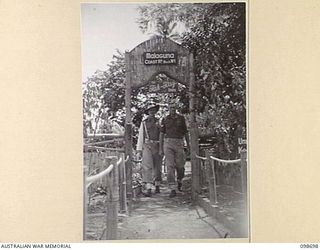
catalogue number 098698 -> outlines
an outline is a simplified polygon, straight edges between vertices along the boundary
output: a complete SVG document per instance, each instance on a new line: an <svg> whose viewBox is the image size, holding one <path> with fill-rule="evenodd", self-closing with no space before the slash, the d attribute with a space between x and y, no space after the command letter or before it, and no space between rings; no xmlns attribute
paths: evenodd
<svg viewBox="0 0 320 250"><path fill-rule="evenodd" d="M318 248L318 244L300 244L300 248L313 248L311 249L315 248Z"/></svg>

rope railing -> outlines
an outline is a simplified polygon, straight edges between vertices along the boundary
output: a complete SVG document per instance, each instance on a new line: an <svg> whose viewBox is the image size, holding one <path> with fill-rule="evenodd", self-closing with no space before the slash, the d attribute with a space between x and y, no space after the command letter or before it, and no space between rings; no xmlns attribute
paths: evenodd
<svg viewBox="0 0 320 250"><path fill-rule="evenodd" d="M204 161L205 166L204 171L206 171L206 175L208 179L209 189L210 203L214 205L218 203L217 187L216 172L216 163L214 162L218 162L227 164L240 163L241 173L241 180L242 192L245 192L246 188L245 186L246 184L246 171L246 164L244 156L245 155L241 155L241 159L229 160L225 160L212 156L209 155L209 152L206 152L206 156L204 157L196 154L196 158L200 160Z"/></svg>
<svg viewBox="0 0 320 250"><path fill-rule="evenodd" d="M90 186L90 184L100 179L110 173L113 169L115 167L117 167L118 167L120 163L121 165L122 159L121 157L116 163L115 166L113 165L115 164L108 165L110 166L103 171L95 175L87 177L86 180L87 187L88 186ZM116 156L111 157L113 158Z"/></svg>
<svg viewBox="0 0 320 250"><path fill-rule="evenodd" d="M102 178L106 178L107 182L106 203L106 225L100 238L108 240L113 239L117 239L118 231L118 217L119 207L121 213L127 213L126 187L125 178L125 171L124 154L122 153L118 156L114 156L104 155L103 159L107 159L111 160L111 164L107 168L101 172L95 175L87 177L87 168L85 165L84 172L84 185L86 186L85 193L85 221L87 221L87 205L89 202L87 192L88 192L87 188L93 183L97 181Z"/></svg>
<svg viewBox="0 0 320 250"><path fill-rule="evenodd" d="M129 156L128 154L125 160L125 162L128 162L129 158Z"/></svg>
<svg viewBox="0 0 320 250"><path fill-rule="evenodd" d="M87 138L95 138L100 137L115 138L122 138L124 137L124 133L98 133L94 134L88 133L86 137Z"/></svg>
<svg viewBox="0 0 320 250"><path fill-rule="evenodd" d="M120 148L114 148L100 147L96 146L84 145L89 149L93 149L104 150L111 151L124 152L124 149Z"/></svg>
<svg viewBox="0 0 320 250"><path fill-rule="evenodd" d="M221 159L211 156L210 155L210 159L216 160L216 161L224 163L240 163L241 161L241 159L231 160L225 160ZM208 158L197 155L196 154L196 158L200 159L201 160L208 160Z"/></svg>
<svg viewBox="0 0 320 250"><path fill-rule="evenodd" d="M201 157L203 156L196 155L196 159L197 158L201 160L205 160L204 161L208 159L205 157Z"/></svg>
<svg viewBox="0 0 320 250"><path fill-rule="evenodd" d="M225 160L221 159L211 156L210 157L210 158L219 162L226 163L237 163L241 162L241 159L231 160Z"/></svg>
<svg viewBox="0 0 320 250"><path fill-rule="evenodd" d="M107 168L101 172L93 176L86 177L86 184L90 185L92 183L104 177L108 177L107 180L107 185L108 189L106 195L106 224L106 228L102 234L101 238L109 240L110 239L117 239L118 223L118 211L119 201L121 205L123 197L124 198L123 194L120 194L120 189L119 180L121 180L122 175L121 175L124 163L123 156L108 156L108 155L103 158L111 160L111 164Z"/></svg>
<svg viewBox="0 0 320 250"><path fill-rule="evenodd" d="M127 200L127 193L126 189L127 185L126 178L126 170L125 163L130 160L128 155L125 158L124 149L120 148L108 148L107 145L102 145L110 142L123 141L124 134L97 134L93 135L89 134L86 138L88 139L97 137L98 138L106 138L102 141L98 142L89 142L84 145L85 149L89 149L89 151L85 150L85 153L90 155L89 167L90 166L92 156L95 156L96 166L101 167L101 163L105 166L106 162L110 165L98 173L87 177L88 171L88 167L85 165L84 172L84 183L85 193L84 197L86 206L85 207L85 222L87 219L87 207L90 203L90 196L88 196L90 186L100 180L104 180L106 187L106 226L101 236L101 239L114 240L118 238L118 213L128 213ZM96 155L91 149L97 149L100 152ZM108 151L113 151L110 156ZM98 156L98 160L96 156Z"/></svg>
<svg viewBox="0 0 320 250"><path fill-rule="evenodd" d="M107 140L96 142L85 143L84 146L93 146L104 145L104 144L116 142L123 141L123 138L117 138L115 139Z"/></svg>

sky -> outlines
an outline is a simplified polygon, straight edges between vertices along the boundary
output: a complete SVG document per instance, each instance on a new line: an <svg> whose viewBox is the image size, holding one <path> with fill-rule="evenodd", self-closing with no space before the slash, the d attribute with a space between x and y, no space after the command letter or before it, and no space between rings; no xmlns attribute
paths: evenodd
<svg viewBox="0 0 320 250"><path fill-rule="evenodd" d="M143 35L135 21L138 17L137 4L112 4L106 3L104 4L82 4L81 9L81 39L82 73L82 81L86 81L96 70L105 70L112 59L112 57L116 52L116 48L123 52L127 50L129 51L142 42L149 39L150 35Z"/></svg>

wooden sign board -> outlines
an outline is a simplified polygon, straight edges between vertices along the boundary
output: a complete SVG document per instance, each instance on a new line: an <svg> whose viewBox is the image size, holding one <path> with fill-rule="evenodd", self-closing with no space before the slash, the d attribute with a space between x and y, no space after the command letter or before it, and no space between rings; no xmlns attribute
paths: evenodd
<svg viewBox="0 0 320 250"><path fill-rule="evenodd" d="M247 149L247 140L242 138L238 138L238 152L241 153L242 151L246 151Z"/></svg>
<svg viewBox="0 0 320 250"><path fill-rule="evenodd" d="M161 83L156 83L148 85L148 91L151 93L176 93L182 90L183 90L184 87L180 85L176 82L163 82Z"/></svg>
<svg viewBox="0 0 320 250"><path fill-rule="evenodd" d="M131 51L127 52L128 64L128 69L130 72L130 81L132 88L136 88L144 86L151 82L157 74L162 73L166 74L169 77L184 85L189 85L190 79L190 54L189 50L167 38L157 36L140 44Z"/></svg>
<svg viewBox="0 0 320 250"><path fill-rule="evenodd" d="M143 63L146 65L176 65L177 63L177 53L175 52L147 52L143 53Z"/></svg>

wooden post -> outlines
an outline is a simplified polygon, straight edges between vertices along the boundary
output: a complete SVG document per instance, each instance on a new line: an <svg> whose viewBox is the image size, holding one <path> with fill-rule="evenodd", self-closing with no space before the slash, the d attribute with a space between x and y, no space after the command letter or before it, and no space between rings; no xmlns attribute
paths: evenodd
<svg viewBox="0 0 320 250"><path fill-rule="evenodd" d="M214 187L212 177L211 161L209 152L207 149L205 152L205 157L208 159L205 161L205 165L206 171L209 187L209 194L210 204L213 204L214 198Z"/></svg>
<svg viewBox="0 0 320 250"><path fill-rule="evenodd" d="M88 199L86 183L86 179L88 175L88 168L85 164L83 170L83 195L84 193L83 200L84 198L83 203L83 239L86 240L86 229L88 225L87 224L87 213Z"/></svg>
<svg viewBox="0 0 320 250"><path fill-rule="evenodd" d="M108 240L113 240L117 239L118 227L118 210L119 195L118 170L118 166L116 166L117 158L118 157L114 157L111 163L115 166L109 175L108 177L107 175L109 185L108 186L109 188L107 194L107 215L106 221L107 219L106 225L107 223L106 238Z"/></svg>
<svg viewBox="0 0 320 250"><path fill-rule="evenodd" d="M247 190L247 151L245 150L241 151L240 150L241 166L241 182L242 186L241 186L244 197L244 204L245 216L244 223L243 227L244 227L246 232L248 233L248 209Z"/></svg>
<svg viewBox="0 0 320 250"><path fill-rule="evenodd" d="M190 111L190 148L191 158L192 180L192 200L196 200L197 196L200 192L200 175L199 160L195 156L199 154L198 137L197 129L196 124L196 116L195 93L195 87L194 64L194 60L193 55L194 54L190 53L189 60L190 82L189 90L190 100L190 106L189 104Z"/></svg>
<svg viewBox="0 0 320 250"><path fill-rule="evenodd" d="M202 191L205 184L205 179L206 171L204 169L204 165L205 163L203 161L199 161L199 169L200 167L199 171L200 173L199 180L200 190ZM202 156L203 156L203 150L200 151L199 149L199 155Z"/></svg>
<svg viewBox="0 0 320 250"><path fill-rule="evenodd" d="M242 151L240 152L241 162L241 185L242 191L244 194L246 200L247 192L247 161L246 157L247 151Z"/></svg>
<svg viewBox="0 0 320 250"><path fill-rule="evenodd" d="M131 112L131 88L132 90L131 83L131 66L130 53L126 51L125 56L126 71L126 75L125 82L126 80L125 99L126 116L125 119L125 159L128 155L129 156L129 160L125 163L126 169L126 186L127 196L129 204L129 208L131 207L131 203L133 195L132 184L132 133Z"/></svg>
<svg viewBox="0 0 320 250"><path fill-rule="evenodd" d="M125 166L125 158L123 153L119 155L122 159L122 161L119 167L119 177L120 195L120 212L123 213L127 213L127 205L126 188L126 183Z"/></svg>
<svg viewBox="0 0 320 250"><path fill-rule="evenodd" d="M131 207L131 202L133 197L132 182L132 139L132 125L130 124L126 124L126 137L125 153L126 157L129 156L129 158L128 160L125 164L126 172L126 182L127 198L129 203L129 207Z"/></svg>
<svg viewBox="0 0 320 250"><path fill-rule="evenodd" d="M209 174L210 192L210 203L212 204L216 204L218 203L217 194L216 184L215 171L215 162L214 160L209 158L210 170Z"/></svg>

